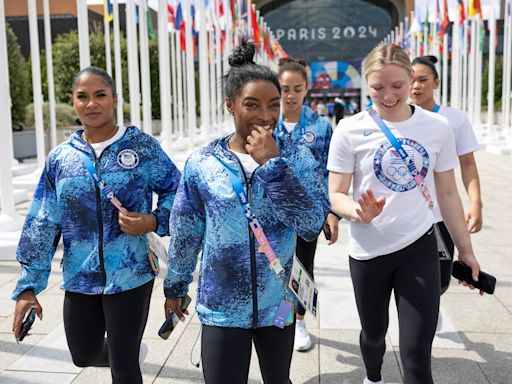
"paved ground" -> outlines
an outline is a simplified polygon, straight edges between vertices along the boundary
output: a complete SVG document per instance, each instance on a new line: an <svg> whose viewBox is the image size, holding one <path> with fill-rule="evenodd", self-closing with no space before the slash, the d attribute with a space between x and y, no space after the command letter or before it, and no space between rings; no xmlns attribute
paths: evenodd
<svg viewBox="0 0 512 384"><path fill-rule="evenodd" d="M495 155L482 151L476 155L481 174L484 204L484 229L472 237L476 253L484 269L497 276L498 284L495 295L482 297L454 283L442 299L442 326L435 339L432 355L435 382L443 384L512 383L512 239L511 230L512 204L509 197L512 186L510 175L512 157ZM358 343L359 325L349 275L346 250L347 228L342 226L341 242L331 247L320 241L317 256L316 277L320 292L320 306L318 318L306 318L314 340L314 347L306 353L294 353L291 377L295 384L361 383L364 376ZM61 280L59 265L61 254L60 250L55 258L48 289L39 297L44 309L44 320L35 322L32 333L21 344L17 344L10 331L14 306L9 297L13 289L19 270L16 262L0 262L0 383L18 384L39 383L77 384L110 382L108 369L91 368L79 370L70 361L62 326L62 309L63 291L59 288ZM157 337L157 331L163 320L163 304L162 281L160 277L156 283L144 341L150 349L142 367L145 383L203 383L201 371L190 362L198 362L200 354L200 343L195 344L200 327L196 316L190 316L186 323L179 326L166 342ZM403 383L399 357L396 315L393 314L388 334L383 376L386 383ZM249 383L260 383L257 360L253 354ZM20 213L26 212L27 204L18 205ZM391 313L396 312L391 304Z"/></svg>

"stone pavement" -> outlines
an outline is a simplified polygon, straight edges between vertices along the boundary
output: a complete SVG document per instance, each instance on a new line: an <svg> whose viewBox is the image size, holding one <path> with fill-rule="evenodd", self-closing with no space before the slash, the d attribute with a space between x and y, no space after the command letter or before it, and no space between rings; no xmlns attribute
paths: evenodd
<svg viewBox="0 0 512 384"><path fill-rule="evenodd" d="M484 270L495 275L499 281L495 295L482 297L453 281L451 288L441 299L442 326L436 336L432 352L434 379L437 384L485 384L512 383L512 223L512 204L508 196L512 188L510 156L493 154L483 151L476 154L481 177L484 203L484 227L480 233L472 236L475 252ZM307 323L315 345L307 352L294 354L290 378L296 384L361 383L364 375L358 343L359 325L349 274L346 249L347 227L342 224L340 240L336 245L328 246L325 241L320 241L317 253L316 278L320 293L320 309L316 319L308 315ZM0 384L54 383L59 384L111 383L109 371L104 368L79 369L71 363L62 326L62 295L59 265L62 254L59 250L54 260L48 288L39 297L44 310L44 321L37 320L30 335L18 345L10 332L14 305L9 298L20 270L16 262L0 262ZM203 383L201 369L191 364L198 361L200 356L199 323L192 310L186 322L179 325L168 340L164 341L157 336L157 331L163 320L163 300L161 276L155 285L152 303L143 342L150 348L142 367L144 383L168 384ZM392 303L390 307L392 317L387 339L387 350L384 361L383 377L386 383L403 383L399 356L396 314ZM261 383L256 355L253 354L249 383ZM26 213L28 203L17 206L21 214ZM195 282L191 288L195 292Z"/></svg>

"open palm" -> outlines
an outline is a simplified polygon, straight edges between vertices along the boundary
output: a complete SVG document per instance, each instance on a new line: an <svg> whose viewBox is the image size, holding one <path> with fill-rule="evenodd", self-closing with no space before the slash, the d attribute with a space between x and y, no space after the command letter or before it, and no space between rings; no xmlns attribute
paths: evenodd
<svg viewBox="0 0 512 384"><path fill-rule="evenodd" d="M367 191L362 193L360 198L358 201L360 208L357 208L356 211L359 216L361 221L366 224L370 223L374 218L381 214L382 211L385 204L385 198L383 197L376 199L372 191L369 188Z"/></svg>

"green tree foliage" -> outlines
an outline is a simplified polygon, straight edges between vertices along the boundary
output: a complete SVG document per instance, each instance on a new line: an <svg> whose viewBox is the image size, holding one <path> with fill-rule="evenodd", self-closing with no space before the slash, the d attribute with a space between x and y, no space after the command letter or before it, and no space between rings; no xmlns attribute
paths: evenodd
<svg viewBox="0 0 512 384"><path fill-rule="evenodd" d="M495 79L494 102L495 110L501 109L502 97L502 86L503 78L502 80L503 70L503 56L497 54L495 64ZM489 63L488 59L485 59L484 64L484 69L482 81L482 105L487 106L488 102L487 98L488 96Z"/></svg>
<svg viewBox="0 0 512 384"><path fill-rule="evenodd" d="M29 70L27 62L21 53L20 47L18 43L17 38L10 26L6 23L6 33L8 53L9 78L11 99L12 103L11 108L12 121L14 126L22 126L25 121L25 109L30 101L30 81Z"/></svg>

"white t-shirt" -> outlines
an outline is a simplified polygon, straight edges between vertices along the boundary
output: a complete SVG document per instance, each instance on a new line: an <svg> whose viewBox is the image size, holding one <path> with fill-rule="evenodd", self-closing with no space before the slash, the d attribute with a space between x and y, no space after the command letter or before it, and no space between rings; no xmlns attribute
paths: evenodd
<svg viewBox="0 0 512 384"><path fill-rule="evenodd" d="M247 178L250 178L255 170L259 165L254 159L251 155L232 151L239 159L242 164L245 174Z"/></svg>
<svg viewBox="0 0 512 384"><path fill-rule="evenodd" d="M413 243L431 227L434 221L433 212L416 186L402 160L388 140L365 110L341 121L333 134L330 147L327 167L329 171L353 174L353 198L356 202L361 196L361 192L371 188L376 198L385 197L386 202L382 213L369 224L350 223L349 255L356 259L365 260L398 251ZM385 122L406 150L420 172L424 177L431 194L435 196L434 172L441 172L456 168L457 159L452 131L448 128L446 118L416 106L413 115L403 122Z"/></svg>
<svg viewBox="0 0 512 384"><path fill-rule="evenodd" d="M465 113L459 110L441 105L438 113L447 118L449 127L453 130L454 137L457 156L461 156L470 153L474 152L480 149L478 142L471 125ZM435 204L434 214L435 216L435 222L439 222L443 220L438 204Z"/></svg>
<svg viewBox="0 0 512 384"><path fill-rule="evenodd" d="M287 122L283 121L283 124L288 133L289 133L295 128L298 123L299 122Z"/></svg>
<svg viewBox="0 0 512 384"><path fill-rule="evenodd" d="M126 127L122 126L120 126L117 131L114 135L114 136L107 140L103 142L95 143L90 144L91 146L94 150L97 158L99 158L105 148L122 138L126 131Z"/></svg>

